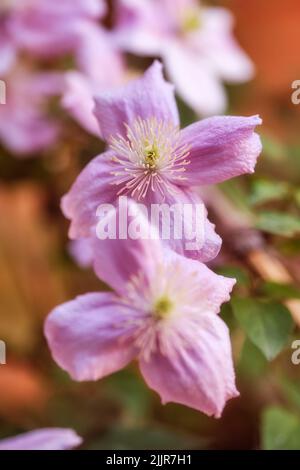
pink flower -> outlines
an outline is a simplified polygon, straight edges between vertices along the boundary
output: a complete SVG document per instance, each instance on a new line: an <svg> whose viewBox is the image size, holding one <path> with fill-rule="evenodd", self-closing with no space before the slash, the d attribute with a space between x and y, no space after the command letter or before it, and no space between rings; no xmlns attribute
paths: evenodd
<svg viewBox="0 0 300 470"><path fill-rule="evenodd" d="M183 257L163 247L159 239L141 239L135 240L108 239L96 241L94 268L99 278L112 287L115 292L102 292L83 295L54 309L46 320L45 333L54 360L77 381L97 380L123 368L136 357L141 371L148 386L160 394L163 403L175 402L197 409L209 415L220 416L227 400L238 395L235 384L229 335L227 327L217 314L222 303L228 300L235 280L216 275L200 262ZM142 231L149 230L148 222L134 202L130 202L137 216L136 220ZM116 214L108 213L108 219Z"/></svg>
<svg viewBox="0 0 300 470"><path fill-rule="evenodd" d="M96 97L95 113L100 127L101 134L108 144L108 150L91 161L79 176L62 202L63 213L71 220L70 238L90 237L97 222L96 212L99 205L106 203L116 203L119 195L126 195L147 205L164 202L169 205L202 203L196 191L198 186L217 183L244 173L252 173L261 149L260 139L253 129L262 122L258 117L214 117L193 124L180 131L178 114L173 87L163 79L161 63L155 62L142 77L113 92L102 94ZM179 253L205 262L215 257L220 249L221 241L214 231L214 227L206 218L205 225L205 240L201 249L192 251L186 250L184 240L169 240L172 248Z"/></svg>
<svg viewBox="0 0 300 470"><path fill-rule="evenodd" d="M246 81L253 77L253 65L232 36L233 19L230 12L222 8L208 8L199 5L198 0L118 0L116 9L117 15L116 34L120 47L128 51L139 55L160 56L163 60L170 78L174 82L177 91L184 101L199 114L210 115L223 112L226 106L226 94L221 81L236 83Z"/></svg>
<svg viewBox="0 0 300 470"><path fill-rule="evenodd" d="M44 107L47 97L58 94L61 90L62 82L61 75L54 73L34 73L25 69L14 68L5 78L7 94L6 99L6 104L0 105L0 139L7 148L12 152L21 155L36 152L46 148L54 142L58 135L58 126L46 114Z"/></svg>
<svg viewBox="0 0 300 470"><path fill-rule="evenodd" d="M36 430L10 438L0 440L0 451L7 450L61 450L70 449L79 446L83 440L71 429L53 428L42 429Z"/></svg>
<svg viewBox="0 0 300 470"><path fill-rule="evenodd" d="M1 18L1 6L0 8L0 70L1 78L8 72L14 63L16 58L17 51L8 31L7 28L6 20Z"/></svg>
<svg viewBox="0 0 300 470"><path fill-rule="evenodd" d="M99 125L93 112L94 104L93 96L121 84L124 80L125 70L124 64L121 56L112 43L109 33L100 27L94 28L89 27L85 39L81 41L81 47L77 53L81 68L85 73L74 71L66 72L64 92L62 101L62 105L85 130L94 135L101 137Z"/></svg>
<svg viewBox="0 0 300 470"><path fill-rule="evenodd" d="M93 24L106 13L106 8L104 0L60 0L58 3L51 0L24 0L21 2L13 3L7 13L9 16L9 29L11 34L19 48L27 50L32 53L45 57L57 56L69 52L73 52L78 45L78 40L81 33L81 28L87 29L86 24Z"/></svg>
<svg viewBox="0 0 300 470"><path fill-rule="evenodd" d="M104 30L97 22L106 14L106 3L102 0L61 0L57 3L50 0L24 0L16 2L12 0L6 6L1 19L1 26L3 38L5 42L2 48L5 54L4 62L11 62L17 51L24 51L41 58L51 58L67 54L73 54L80 69L88 75L94 73L99 51L106 48L103 40Z"/></svg>

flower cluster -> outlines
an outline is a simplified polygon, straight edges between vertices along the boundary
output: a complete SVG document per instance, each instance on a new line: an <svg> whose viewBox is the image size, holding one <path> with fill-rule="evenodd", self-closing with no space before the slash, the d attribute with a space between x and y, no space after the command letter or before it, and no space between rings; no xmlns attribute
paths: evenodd
<svg viewBox="0 0 300 470"><path fill-rule="evenodd" d="M63 213L71 220L70 237L78 241L82 260L86 242L87 257L91 259L97 276L115 291L86 294L54 309L46 321L45 333L55 361L76 380L96 380L122 368L135 358L148 385L160 394L163 403L171 401L183 404L219 418L227 400L238 395L235 385L228 328L218 315L222 303L228 300L235 280L216 275L203 264L216 256L222 242L204 213L204 241L198 249L187 251L184 236L180 239L161 240L158 226L151 228L157 232L157 237L125 239L118 235L113 239L97 239L95 232L97 221L97 208L102 205L116 206L121 194L129 198L129 212L135 215L135 223L142 233L149 233L149 221L141 207L149 207L156 203L172 204L189 203L193 208L201 201L197 191L198 186L216 183L241 174L252 172L261 149L260 139L253 129L262 121L257 117L214 117L192 124L181 131L173 86L164 80L161 63L155 61L143 76L113 91L98 94L95 98L95 114L101 134L107 143L107 150L89 163L79 176L62 202ZM105 220L108 226L115 212L108 211ZM188 222L192 226L194 214L191 210Z"/></svg>
<svg viewBox="0 0 300 470"><path fill-rule="evenodd" d="M54 360L76 380L97 380L123 368L133 360L137 360L141 373L149 387L159 394L163 403L174 402L196 409L210 416L220 417L227 400L237 396L229 330L219 315L221 304L229 300L235 280L215 274L205 264L216 257L221 247L221 240L209 218L200 195L200 188L253 172L261 149L261 141L254 128L262 123L258 116L210 116L225 109L227 101L222 81L239 82L250 79L253 73L252 64L233 38L231 15L223 9L203 7L195 0L119 0L115 1L111 28L105 27L106 3L102 0L23 0L19 2L8 0L0 9L0 72L8 86L7 103L0 107L0 139L7 148L17 154L32 153L50 146L59 136L61 125L45 107L51 97L59 97L59 103L85 130L105 142L107 148L85 167L62 200L62 211L70 221L69 236L73 243L71 250L81 265L92 265L96 274L112 290L85 294L55 308L45 322L45 335ZM179 238L173 230L169 238L162 237L159 223L153 224L145 213L154 205L177 206L188 205L190 209L184 217L190 233L196 223L203 234L201 242L187 248L190 239L185 231ZM80 439L71 430L40 430L0 443L0 448L69 448L80 444ZM107 207L104 221L108 226L119 209L118 202L124 195L128 201L128 209L141 233L155 233L154 237L122 237L120 225L116 227L115 237L99 238L96 230L100 207ZM158 60L136 78L126 65L125 52L161 58L170 81L164 79L162 62ZM175 91L198 113L207 117L181 129ZM202 220L198 220L196 211L200 204L204 208ZM170 216L170 227L176 227L176 215L174 211ZM67 70L57 67L60 59Z"/></svg>

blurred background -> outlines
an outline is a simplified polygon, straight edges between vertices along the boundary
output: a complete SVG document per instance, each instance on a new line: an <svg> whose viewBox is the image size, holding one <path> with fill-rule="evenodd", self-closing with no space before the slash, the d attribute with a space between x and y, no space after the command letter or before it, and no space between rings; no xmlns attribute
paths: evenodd
<svg viewBox="0 0 300 470"><path fill-rule="evenodd" d="M229 8L235 17L235 34L240 44L255 64L256 77L246 84L225 86L229 99L228 114L245 115L260 114L264 125L259 129L264 148L254 175L236 178L208 191L205 196L210 214L224 240L222 252L210 267L218 272L238 279L231 302L225 305L221 313L231 331L238 387L242 396L229 402L221 419L215 420L185 407L171 404L162 406L158 397L146 387L135 364L108 378L94 383L75 383L53 362L43 336L43 321L53 307L82 293L98 290L102 287L90 268L79 267L70 254L67 223L60 210L60 199L89 160L104 149L102 142L86 132L59 107L55 99L51 103L51 113L60 120L62 131L56 142L42 151L20 157L3 145L0 149L0 337L7 345L6 365L0 365L0 438L32 429L50 426L73 427L85 440L83 447L89 449L215 449L300 448L300 366L292 362L292 344L300 335L300 106L292 103L292 82L300 78L300 3L296 0L224 0L205 3ZM33 59L35 70L55 70L67 67L61 58L45 62ZM129 55L124 58L135 71L144 69L152 60ZM196 119L194 113L179 100L182 123L186 125ZM112 14L109 10L102 23L108 28L113 27ZM0 113L0 128L6 117Z"/></svg>

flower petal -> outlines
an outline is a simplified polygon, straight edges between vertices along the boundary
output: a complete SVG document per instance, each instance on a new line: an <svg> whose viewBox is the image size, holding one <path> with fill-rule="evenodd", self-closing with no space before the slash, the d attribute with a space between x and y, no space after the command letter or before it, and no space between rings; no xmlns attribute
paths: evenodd
<svg viewBox="0 0 300 470"><path fill-rule="evenodd" d="M76 71L72 71L67 73L65 77L66 83L64 95L62 101L63 106L85 130L95 136L100 137L100 131L98 122L93 113L94 103L91 87L88 79L82 74Z"/></svg>
<svg viewBox="0 0 300 470"><path fill-rule="evenodd" d="M134 310L117 298L113 293L88 293L59 306L52 311L45 322L45 335L54 359L60 367L68 372L74 380L80 381L89 380L96 380L123 368L132 360L136 352L130 336L136 326L134 321L140 313Z"/></svg>
<svg viewBox="0 0 300 470"><path fill-rule="evenodd" d="M191 162L186 168L185 175L187 178L189 185L202 185L218 183L239 175L246 173L253 173L256 162L262 148L261 142L259 137L254 131L255 127L261 124L261 120L258 116L246 117L225 116L221 117L217 116L200 121L189 126L181 131L182 142L190 147L190 153L189 158Z"/></svg>
<svg viewBox="0 0 300 470"><path fill-rule="evenodd" d="M92 238L81 238L83 239L74 240L70 241L68 245L68 251L71 256L78 265L79 267L83 268L87 268L93 265L94 253L93 242Z"/></svg>
<svg viewBox="0 0 300 470"><path fill-rule="evenodd" d="M186 46L178 41L169 41L163 52L163 57L168 75L175 86L176 91L187 104L197 113L201 115L211 115L221 113L225 110L227 102L225 91L218 77L207 58L201 55L195 50Z"/></svg>
<svg viewBox="0 0 300 470"><path fill-rule="evenodd" d="M177 107L174 95L174 90L172 85L164 80L162 73L162 66L160 62L155 61L142 77L129 83L125 86L111 92L102 93L95 98L95 113L100 125L101 132L105 140L109 141L111 137L118 134L123 136L127 133L125 124L129 126L139 118L144 119L155 117L160 120L178 125L179 119Z"/></svg>
<svg viewBox="0 0 300 470"><path fill-rule="evenodd" d="M114 210L106 216L105 220L108 225L110 221L116 226L116 235L115 239L108 238L104 239L96 239L94 243L94 269L99 278L110 286L121 296L128 294L128 282L134 278L142 274L145 286L150 285L153 276L156 272L156 268L163 256L163 251L162 246L157 234L157 239L151 238L150 226L146 215L140 210L138 205L133 201L129 200L127 205L126 200L124 206L119 205L118 210ZM141 235L136 239L129 233L131 223L134 223ZM121 223L125 229L124 238L121 234ZM122 197L119 201L123 201Z"/></svg>
<svg viewBox="0 0 300 470"><path fill-rule="evenodd" d="M140 363L141 371L149 387L159 393L163 403L173 402L182 404L201 411L210 416L220 417L227 400L238 395L235 385L235 379L233 367L230 341L228 329L224 322L216 315L209 313L202 313L197 324L185 322L177 326L181 331L183 339L182 343L177 342L173 346L172 355L167 355L160 352L153 353L152 357L147 361L141 358Z"/></svg>
<svg viewBox="0 0 300 470"><path fill-rule="evenodd" d="M254 66L246 54L239 46L233 35L233 17L229 10L222 8L206 8L203 12L203 28L200 32L199 37L199 44L202 40L205 45L205 51L209 58L214 68L221 78L232 83L237 83L249 80L254 76Z"/></svg>
<svg viewBox="0 0 300 470"><path fill-rule="evenodd" d="M80 445L82 440L72 429L56 428L44 428L25 433L17 436L0 440L0 450L52 450L60 450L71 449Z"/></svg>
<svg viewBox="0 0 300 470"><path fill-rule="evenodd" d="M62 199L61 205L64 215L71 220L71 224L69 232L70 238L89 237L97 222L96 212L99 205L104 204L115 203L116 197L116 187L113 183L116 178L111 173L116 170L116 165L112 160L113 152L109 151L96 157L85 167L76 180L69 191Z"/></svg>
<svg viewBox="0 0 300 470"><path fill-rule="evenodd" d="M219 253L222 243L220 236L216 234L214 225L207 219L207 211L201 198L195 191L191 190L184 186L174 186L174 191L166 193L165 199L161 201L159 193L151 193L146 197L144 202L150 209L156 204L165 204L169 209L178 205L183 211L183 216L182 236L176 239L174 226L176 218L173 214L172 210L170 210L170 238L164 239L162 232L163 223L160 221L159 233L165 244L179 254L203 262L207 262L215 258ZM200 242L198 246L190 244L195 241L190 235L196 235L196 227L199 232ZM173 183L169 183L171 188ZM184 211L187 207L187 212Z"/></svg>
<svg viewBox="0 0 300 470"><path fill-rule="evenodd" d="M119 47L126 51L139 55L145 55L154 57L160 55L163 38L163 31L169 27L168 16L162 14L162 2L143 0L116 0L116 26L115 37Z"/></svg>

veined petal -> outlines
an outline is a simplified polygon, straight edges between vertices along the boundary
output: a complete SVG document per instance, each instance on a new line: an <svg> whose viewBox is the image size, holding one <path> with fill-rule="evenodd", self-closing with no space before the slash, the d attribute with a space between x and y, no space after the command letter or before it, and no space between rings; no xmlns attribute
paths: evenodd
<svg viewBox="0 0 300 470"><path fill-rule="evenodd" d="M183 142L190 147L190 152L189 156L190 162L184 174L187 179L189 185L202 185L218 183L239 175L246 173L253 173L256 162L262 148L261 142L259 137L254 131L255 127L261 124L261 120L258 116L246 117L224 116L225 117L217 116L200 121L189 126L181 131L181 137Z"/></svg>
<svg viewBox="0 0 300 470"><path fill-rule="evenodd" d="M152 276L156 273L156 268L161 261L163 256L163 249L160 240L151 236L151 228L146 214L142 213L137 204L130 199L127 206L122 209L114 210L106 216L106 221L108 225L111 220L116 226L116 236L114 240L109 238L103 239L97 238L94 242L94 265L95 271L99 278L110 286L120 295L126 296L128 292L128 283L135 278L142 275L145 286L149 286L152 280ZM133 238L134 234L128 233L133 222L140 234L139 238ZM124 235L120 233L125 230Z"/></svg>
<svg viewBox="0 0 300 470"><path fill-rule="evenodd" d="M76 180L69 191L62 199L61 205L64 215L71 220L71 224L69 232L70 238L90 237L92 228L97 224L97 218L96 214L98 206L101 204L115 203L116 197L116 186L112 183L118 178L111 173L116 171L116 165L112 159L114 155L112 151L108 151L95 158L85 167Z"/></svg>
<svg viewBox="0 0 300 470"><path fill-rule="evenodd" d="M163 242L177 253L186 257L196 259L202 262L207 262L215 258L219 253L222 243L220 236L215 231L215 226L209 221L206 207L198 194L194 191L190 190L185 186L174 186L174 191L166 193L166 198L162 201L159 194L153 193L147 197L145 202L150 209L155 204L163 204L169 209L170 215L170 237L167 239L163 239ZM173 209L178 205L183 210L182 227L182 236L178 238L174 235L175 233L174 226L176 218L173 214ZM199 236L199 246L195 246L196 228ZM162 238L161 228L160 226L159 230ZM190 244L194 242L194 247ZM165 223L167 218L165 215ZM160 221L161 225L164 222Z"/></svg>
<svg viewBox="0 0 300 470"><path fill-rule="evenodd" d="M146 119L155 117L159 121L170 123L178 126L179 120L177 107L174 95L173 85L165 81L162 74L162 66L160 62L155 61L142 77L127 84L127 85L110 92L102 93L95 98L95 114L99 122L101 132L105 140L110 141L111 137L118 135L126 137L126 125L130 127L138 118Z"/></svg>
<svg viewBox="0 0 300 470"><path fill-rule="evenodd" d="M45 333L53 358L61 368L67 371L73 379L79 381L99 379L125 367L133 358L136 352L130 335L135 331L135 321L140 313L117 298L113 293L88 293L59 306L52 311L45 322Z"/></svg>
<svg viewBox="0 0 300 470"><path fill-rule="evenodd" d="M183 320L181 324L177 324L177 328L181 335L182 341L178 341L178 335L174 335L174 347L164 354L159 350L151 356L147 362L143 357L140 361L141 371L149 387L159 393L163 403L173 402L182 404L198 410L210 416L220 417L227 400L238 395L235 385L235 378L233 366L230 341L228 329L224 322L217 316L210 313L205 314L201 313L198 323L190 323Z"/></svg>
<svg viewBox="0 0 300 470"><path fill-rule="evenodd" d="M71 449L80 445L82 440L72 429L56 428L45 428L32 431L13 437L0 440L0 450L52 450L60 450Z"/></svg>

